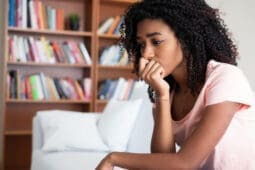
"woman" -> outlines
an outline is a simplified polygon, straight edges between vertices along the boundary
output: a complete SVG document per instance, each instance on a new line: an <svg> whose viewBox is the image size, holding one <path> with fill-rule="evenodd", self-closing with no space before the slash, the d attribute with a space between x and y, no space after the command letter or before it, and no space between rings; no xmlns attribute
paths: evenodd
<svg viewBox="0 0 255 170"><path fill-rule="evenodd" d="M154 129L151 144L151 154L141 154L114 152L106 156L97 167L98 170L111 169L115 166L130 169L201 169L212 170L216 169L231 170L255 170L255 134L251 131L255 129L255 100L251 89L247 80L240 69L236 65L237 50L229 35L226 27L220 18L217 10L208 6L204 0L156 0L150 1L146 0L132 5L126 12L122 29L122 42L135 64L135 71L142 80L149 84L149 95L154 105ZM180 145L181 149L177 152L174 143Z"/></svg>

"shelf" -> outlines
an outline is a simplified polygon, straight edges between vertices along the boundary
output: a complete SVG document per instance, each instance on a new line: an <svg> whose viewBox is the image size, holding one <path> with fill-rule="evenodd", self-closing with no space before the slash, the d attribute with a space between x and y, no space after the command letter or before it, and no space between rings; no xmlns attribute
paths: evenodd
<svg viewBox="0 0 255 170"><path fill-rule="evenodd" d="M10 62L10 61L6 63L9 65L24 66L33 66L38 67L36 66L41 67L39 66L43 67L47 66L52 67L75 67L86 68L90 68L91 66L92 65L82 64L68 64L60 63L52 64L46 63L42 63L26 62Z"/></svg>
<svg viewBox="0 0 255 170"><path fill-rule="evenodd" d="M105 34L101 34L97 36L100 38L105 39L120 39L120 36L118 35L109 35Z"/></svg>
<svg viewBox="0 0 255 170"><path fill-rule="evenodd" d="M141 0L104 0L102 2L112 3L116 3L127 4L131 4L139 1Z"/></svg>
<svg viewBox="0 0 255 170"><path fill-rule="evenodd" d="M22 33L26 33L30 34L32 33L41 35L42 34L56 35L67 36L76 36L81 37L79 36L87 37L91 37L92 35L92 33L90 32L76 31L60 30L52 31L54 30L43 29L39 30L28 28L26 29L14 27L9 27L8 30L9 32L13 32L18 33L16 32Z"/></svg>
<svg viewBox="0 0 255 170"><path fill-rule="evenodd" d="M27 130L26 132L25 130L23 131L17 130L19 131L16 130L14 131L6 131L5 130L4 135L9 136L19 136L28 135L32 135L32 131Z"/></svg>
<svg viewBox="0 0 255 170"><path fill-rule="evenodd" d="M101 100L103 99L98 99L97 98L96 103L101 104L107 104L108 102L108 100L106 99Z"/></svg>
<svg viewBox="0 0 255 170"><path fill-rule="evenodd" d="M122 66L116 65L112 66L104 65L99 65L98 68L101 69L109 69L110 70L115 69L113 70L119 69L124 70L128 70L132 71L133 69L133 67L129 66Z"/></svg>
<svg viewBox="0 0 255 170"><path fill-rule="evenodd" d="M14 99L7 99L6 102L9 103L22 103L22 104L24 103L31 104L29 103L34 104L38 103L40 104L44 103L47 104L90 104L91 101L89 100L81 101L83 100L30 100Z"/></svg>

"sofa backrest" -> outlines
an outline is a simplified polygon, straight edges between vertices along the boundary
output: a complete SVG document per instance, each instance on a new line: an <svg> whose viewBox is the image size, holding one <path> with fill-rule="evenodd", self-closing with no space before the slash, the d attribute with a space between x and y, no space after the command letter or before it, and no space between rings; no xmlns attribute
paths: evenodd
<svg viewBox="0 0 255 170"><path fill-rule="evenodd" d="M141 85L136 87L133 92L131 99L143 98L143 103L138 115L128 143L128 146L127 151L131 152L142 153L146 153L150 152L150 143L152 134L153 126L152 105L149 99L147 94L147 90L146 86L143 85L145 84L141 84ZM33 119L33 125L32 146L33 150L41 149L43 144L43 136L42 129L37 115ZM100 116L100 114L97 115Z"/></svg>

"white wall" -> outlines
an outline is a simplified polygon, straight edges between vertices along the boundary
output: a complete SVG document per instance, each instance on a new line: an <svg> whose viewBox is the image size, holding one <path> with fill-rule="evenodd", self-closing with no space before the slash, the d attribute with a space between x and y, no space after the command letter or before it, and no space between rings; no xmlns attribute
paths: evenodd
<svg viewBox="0 0 255 170"><path fill-rule="evenodd" d="M234 39L237 44L239 52L240 59L238 61L239 66L244 72L247 76L252 86L253 90L255 90L255 76L253 75L255 71L255 41L254 43L255 37L255 0L207 0L209 4L215 7L219 8L222 13L222 17L225 21L225 22L229 29L233 34Z"/></svg>

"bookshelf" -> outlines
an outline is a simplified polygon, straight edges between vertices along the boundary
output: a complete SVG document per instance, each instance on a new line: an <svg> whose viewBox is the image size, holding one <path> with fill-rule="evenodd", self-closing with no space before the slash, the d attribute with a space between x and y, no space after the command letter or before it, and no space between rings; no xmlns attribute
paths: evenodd
<svg viewBox="0 0 255 170"><path fill-rule="evenodd" d="M102 111L108 101L98 99L98 89L100 81L108 79L116 79L120 77L131 78L136 78L132 71L132 66L114 66L102 65L98 63L101 53L104 48L118 43L119 35L98 34L97 31L101 23L110 17L120 15L124 12L127 6L137 0L56 0L41 0L42 4L58 9L63 9L65 18L72 13L78 14L80 18L80 28L76 32L69 29L54 30L45 28L38 29L15 27L16 26L8 27L8 12L9 0L3 0L0 10L0 26L4 29L0 29L0 42L4 42L0 47L0 62L1 66L0 75L1 80L0 89L2 91L0 103L0 116L1 124L0 131L1 135L0 148L1 153L0 158L0 169L9 170L26 170L30 169L32 145L32 118L38 110L56 109L81 111L86 112L97 111ZM61 99L57 100L47 99L40 100L7 98L8 92L7 79L9 70L17 70L18 74L23 76L27 76L44 72L45 76L60 78L67 76L71 77L75 80L87 77L91 79L91 98L85 100L73 99ZM32 62L30 61L23 62L9 61L9 38L15 35L26 38L31 37L37 39L43 36L47 41L58 41L62 42L70 39L76 43L80 42L84 43L91 57L91 64L81 63L83 64L55 63Z"/></svg>
<svg viewBox="0 0 255 170"><path fill-rule="evenodd" d="M135 2L135 0L101 0L99 5L97 9L97 13L96 26L98 28L100 27L101 23L111 17L113 17L117 16L121 14L126 10L127 6ZM132 72L132 66L113 66L101 65L97 62L95 64L95 80L97 84L101 81L107 79L115 79L120 77L131 78L135 78L135 76ZM99 34L97 34L96 41L97 41L96 46L96 52L95 56L97 57L96 60L98 61L99 60L100 52L104 48L109 46L113 44L117 44L118 42L119 36L117 35ZM107 103L107 100L100 100L96 98L95 103L95 111L99 111L103 109ZM98 96L98 87L95 92L96 97Z"/></svg>
<svg viewBox="0 0 255 170"><path fill-rule="evenodd" d="M0 153L1 151L0 158L0 170L4 169L3 168L3 156L4 146L3 148L4 140L3 138L4 134L4 119L5 101L5 97L4 95L0 95ZM1 0L2 7L1 5L0 10L0 28L3 28L1 29L0 30L0 42L4 42L6 34L6 17L4 17L6 13L6 12L2 6L4 6L6 5L6 2L2 2ZM4 79L5 75L4 73L5 67L5 60L4 60L5 52L5 47L4 45L0 45L0 61L1 59L0 66L0 79L2 80L6 80ZM5 87L3 86L5 85L4 83L0 83L0 91L4 94Z"/></svg>

